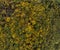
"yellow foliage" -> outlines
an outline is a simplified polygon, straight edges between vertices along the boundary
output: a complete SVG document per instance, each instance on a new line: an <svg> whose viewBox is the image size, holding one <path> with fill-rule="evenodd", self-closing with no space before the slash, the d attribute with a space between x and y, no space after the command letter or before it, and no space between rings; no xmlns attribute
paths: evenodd
<svg viewBox="0 0 60 50"><path fill-rule="evenodd" d="M13 33L12 36L14 38L16 38L16 33Z"/></svg>
<svg viewBox="0 0 60 50"><path fill-rule="evenodd" d="M21 12L21 17L24 17L25 15L24 11L22 14Z"/></svg>
<svg viewBox="0 0 60 50"><path fill-rule="evenodd" d="M15 12L20 12L20 10L21 9L17 8L16 7Z"/></svg>
<svg viewBox="0 0 60 50"><path fill-rule="evenodd" d="M42 50L39 48L37 48L37 50Z"/></svg>
<svg viewBox="0 0 60 50"><path fill-rule="evenodd" d="M34 30L33 29L31 25L28 25L25 30L30 32L30 31Z"/></svg>
<svg viewBox="0 0 60 50"><path fill-rule="evenodd" d="M58 8L60 7L56 6L55 5L52 1L53 5L52 3L51 6L53 7L49 8L48 7L50 3L48 0L49 4L45 5L44 6L45 2L42 1L42 2L39 0L27 0L29 1L25 0L23 0L25 1L21 0L17 2L14 2L18 0L16 0L9 2L11 0L5 0L7 1L2 0L2 3L1 0L0 1L1 2L0 5L1 3L0 8L0 12L1 10L0 15L0 23L1 21L0 25L1 23L0 28L0 41L2 38L2 42L0 43L2 47L3 44L3 46L4 47L0 49L0 50L4 50L6 49L2 49L7 47L7 45L5 47L5 44L6 40L8 45L9 43L10 46L7 50L9 49L10 50L15 50L13 49L18 50L35 50L34 46L35 47L38 46L36 49L37 50L42 50L40 49L44 50L43 46L44 47L46 44L45 45L46 38L48 35L47 34L51 31L51 27L50 29L51 25L52 27L51 22L53 23L51 19L53 18L54 20L55 15L54 17L55 13L57 17L59 14L59 12L57 8ZM55 28L53 28L55 32L57 30L55 26L52 26ZM49 39L48 41L48 45L50 43ZM10 45L14 45L15 46L12 46ZM1 43L3 42L3 43L2 45ZM42 48L40 48L41 46Z"/></svg>
<svg viewBox="0 0 60 50"><path fill-rule="evenodd" d="M32 25L36 24L36 21L34 20L30 21L32 22Z"/></svg>
<svg viewBox="0 0 60 50"><path fill-rule="evenodd" d="M9 22L10 21L10 17L6 17L5 20L7 22Z"/></svg>
<svg viewBox="0 0 60 50"><path fill-rule="evenodd" d="M29 3L27 2L21 2L21 5L24 7L29 5Z"/></svg>

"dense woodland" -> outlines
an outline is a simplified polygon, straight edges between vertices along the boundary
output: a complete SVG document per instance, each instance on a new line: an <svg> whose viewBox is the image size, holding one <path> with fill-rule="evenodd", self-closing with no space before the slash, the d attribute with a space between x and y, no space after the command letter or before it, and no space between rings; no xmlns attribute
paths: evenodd
<svg viewBox="0 0 60 50"><path fill-rule="evenodd" d="M0 50L60 50L60 0L0 0Z"/></svg>

